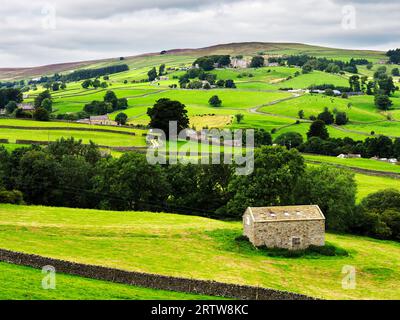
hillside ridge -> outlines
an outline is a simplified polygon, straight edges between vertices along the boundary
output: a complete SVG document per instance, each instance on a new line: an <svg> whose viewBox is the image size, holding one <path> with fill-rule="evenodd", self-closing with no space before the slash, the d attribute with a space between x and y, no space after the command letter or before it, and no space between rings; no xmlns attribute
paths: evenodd
<svg viewBox="0 0 400 320"><path fill-rule="evenodd" d="M357 50L333 48L316 45L312 45L299 43L283 42L234 42L230 43L220 44L197 48L178 48L166 50L161 50L158 52L152 52L129 56L124 57L127 62L145 57L156 56L160 55L160 51L166 51L166 55L191 55L195 56L213 54L255 54L260 51L265 51L272 54L280 54L286 50L293 50L299 53L309 53L323 51L324 53L328 52L341 51L344 53L353 53L364 54L368 53L374 55L383 55L383 52L371 50ZM113 58L109 58L51 64L47 65L28 67L14 67L0 68L0 80L7 81L11 81L19 79L29 78L70 71L78 68L89 67L96 64L103 63L120 63L119 56Z"/></svg>

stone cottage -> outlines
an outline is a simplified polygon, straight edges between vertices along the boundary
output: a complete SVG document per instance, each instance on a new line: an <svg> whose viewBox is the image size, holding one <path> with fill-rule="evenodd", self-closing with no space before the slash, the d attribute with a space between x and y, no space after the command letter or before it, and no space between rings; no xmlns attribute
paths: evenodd
<svg viewBox="0 0 400 320"><path fill-rule="evenodd" d="M262 246L266 246L270 248L281 248L293 250L304 249L311 245L322 246L325 244L325 218L318 205L308 205L304 206L291 206L269 207L248 207L243 216L244 235L247 236L252 244L257 247Z"/></svg>

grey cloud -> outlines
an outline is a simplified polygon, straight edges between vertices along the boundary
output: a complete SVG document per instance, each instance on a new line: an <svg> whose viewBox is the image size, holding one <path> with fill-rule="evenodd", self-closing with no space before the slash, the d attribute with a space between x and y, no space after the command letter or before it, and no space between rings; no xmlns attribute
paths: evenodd
<svg viewBox="0 0 400 320"><path fill-rule="evenodd" d="M61 0L44 2L23 0L18 1L2 0L0 11L0 67L11 66L23 66L112 57L175 48L200 47L221 43L247 41L257 41L302 42L339 47L360 48L387 48L400 45L398 41L400 26L399 18L400 4L396 1L357 1L350 1L356 7L357 26L356 30L344 30L341 25L343 17L342 7L349 2L342 0L223 0L219 1L205 0L199 1L177 0L133 1L124 0L113 2L102 0L93 1ZM57 29L42 29L42 23L45 16L42 12L43 3L56 4L56 17Z"/></svg>

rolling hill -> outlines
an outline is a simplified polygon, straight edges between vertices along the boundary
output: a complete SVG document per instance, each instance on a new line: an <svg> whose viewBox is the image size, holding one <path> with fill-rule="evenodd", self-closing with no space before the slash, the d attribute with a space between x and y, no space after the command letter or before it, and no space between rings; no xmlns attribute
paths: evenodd
<svg viewBox="0 0 400 320"><path fill-rule="evenodd" d="M384 53L379 51L365 50L354 50L331 48L295 43L275 43L253 42L247 42L243 43L237 43L223 44L207 47L195 49L178 49L166 50L166 56L183 57L187 56L192 58L207 55L219 54L244 55L254 55L261 52L266 55L305 54L321 57L327 57L340 59L361 58L366 58L375 61L385 58ZM12 81L21 79L34 78L40 76L66 72L82 68L89 68L119 63L119 57L107 59L56 64L26 68L0 68L0 81ZM156 61L160 56L160 52L155 53L147 53L135 56L124 57L124 62L132 66L136 66L148 62Z"/></svg>

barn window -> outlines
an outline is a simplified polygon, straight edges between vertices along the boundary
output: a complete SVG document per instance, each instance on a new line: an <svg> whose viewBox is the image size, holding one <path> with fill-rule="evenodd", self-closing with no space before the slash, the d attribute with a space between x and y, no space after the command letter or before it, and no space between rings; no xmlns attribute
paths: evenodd
<svg viewBox="0 0 400 320"><path fill-rule="evenodd" d="M293 237L292 240L292 246L295 247L300 245L301 243L301 239L298 237Z"/></svg>

